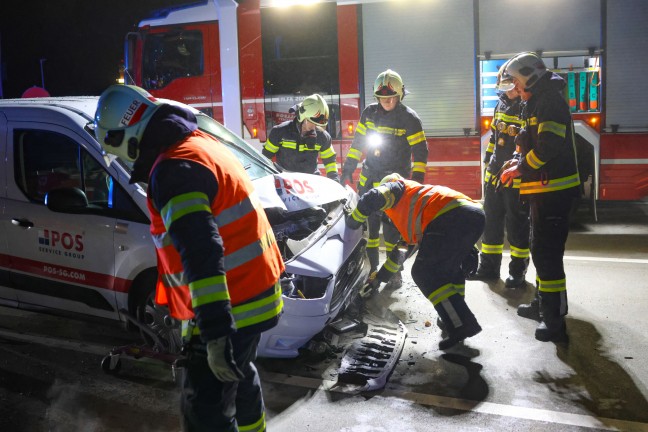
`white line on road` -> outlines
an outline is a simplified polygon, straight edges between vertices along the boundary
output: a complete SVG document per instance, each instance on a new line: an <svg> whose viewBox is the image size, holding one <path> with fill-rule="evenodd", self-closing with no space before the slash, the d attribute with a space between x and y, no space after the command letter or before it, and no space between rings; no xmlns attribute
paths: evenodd
<svg viewBox="0 0 648 432"><path fill-rule="evenodd" d="M636 431L643 432L648 431L648 423L643 423L547 410L476 401L404 391L384 389L380 391L380 397L392 397L413 402L417 404L468 411L484 414L497 415L521 419L604 430L611 430ZM313 389L321 389L327 391L343 393L348 393L347 389L335 387L336 381L318 379L268 372L262 372L262 381Z"/></svg>
<svg viewBox="0 0 648 432"><path fill-rule="evenodd" d="M575 256L571 256L565 255L563 260L578 261L585 261L602 262L619 263L642 264L648 264L648 259L638 259L624 258L602 257L595 257ZM510 253L505 253L501 254L504 256L510 257Z"/></svg>

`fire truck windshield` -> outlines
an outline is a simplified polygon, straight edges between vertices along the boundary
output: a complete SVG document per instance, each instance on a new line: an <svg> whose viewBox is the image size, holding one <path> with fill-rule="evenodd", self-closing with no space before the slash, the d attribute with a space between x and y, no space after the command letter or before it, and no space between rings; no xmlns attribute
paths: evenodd
<svg viewBox="0 0 648 432"><path fill-rule="evenodd" d="M143 87L150 90L162 89L175 79L186 77L199 76L203 74L203 44L202 33L196 30L186 31L175 31L148 34L144 39L143 50Z"/></svg>

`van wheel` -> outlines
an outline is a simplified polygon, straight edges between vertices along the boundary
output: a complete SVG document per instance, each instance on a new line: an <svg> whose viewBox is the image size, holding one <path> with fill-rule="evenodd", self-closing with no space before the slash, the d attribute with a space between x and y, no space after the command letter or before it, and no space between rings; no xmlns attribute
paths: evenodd
<svg viewBox="0 0 648 432"><path fill-rule="evenodd" d="M179 353L181 348L180 322L170 317L169 312L167 307L156 304L154 300L155 296L154 290L152 290L143 299L137 307L137 318L140 323L144 324L147 330L140 329L140 333L148 346L152 347L156 352L173 353Z"/></svg>

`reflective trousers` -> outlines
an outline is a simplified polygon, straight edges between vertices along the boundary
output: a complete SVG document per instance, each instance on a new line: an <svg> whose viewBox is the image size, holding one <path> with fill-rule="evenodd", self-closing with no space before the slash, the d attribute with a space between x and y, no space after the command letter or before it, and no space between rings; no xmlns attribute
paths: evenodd
<svg viewBox="0 0 648 432"><path fill-rule="evenodd" d="M184 370L181 406L183 427L185 432L226 432L249 431L260 432L265 431L265 410L259 376L253 362L256 358L260 335L235 333L231 337L235 361L245 377L240 382L226 383L217 380L208 365L205 346L198 337L193 339L188 352L186 366Z"/></svg>

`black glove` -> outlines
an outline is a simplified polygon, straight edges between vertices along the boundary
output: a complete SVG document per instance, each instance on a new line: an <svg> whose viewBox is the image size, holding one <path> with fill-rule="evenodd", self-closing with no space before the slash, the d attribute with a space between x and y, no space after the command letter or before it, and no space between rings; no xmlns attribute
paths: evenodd
<svg viewBox="0 0 648 432"><path fill-rule="evenodd" d="M343 172L340 180L340 184L345 185L345 184L348 180L348 184L353 185L353 182L352 173L347 172Z"/></svg>
<svg viewBox="0 0 648 432"><path fill-rule="evenodd" d="M425 173L421 172L413 172L411 178L412 180L422 184L424 183L424 179Z"/></svg>
<svg viewBox="0 0 648 432"><path fill-rule="evenodd" d="M515 137L514 142L517 148L521 153L526 154L530 149L530 138L525 128L522 128Z"/></svg>
<svg viewBox="0 0 648 432"><path fill-rule="evenodd" d="M341 181L337 171L336 172L332 172L327 174L327 177L343 185L344 185Z"/></svg>

